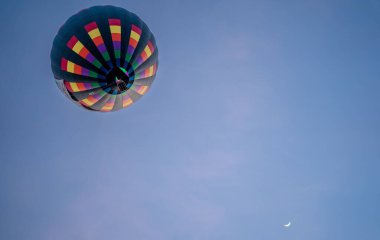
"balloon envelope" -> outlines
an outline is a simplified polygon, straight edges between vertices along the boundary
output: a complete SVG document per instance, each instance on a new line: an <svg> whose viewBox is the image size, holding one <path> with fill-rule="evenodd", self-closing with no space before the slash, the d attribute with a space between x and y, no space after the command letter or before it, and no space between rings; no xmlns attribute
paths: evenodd
<svg viewBox="0 0 380 240"><path fill-rule="evenodd" d="M122 109L130 106L148 91L155 77L158 65L158 52L155 40L153 35L145 23L136 15L122 8L111 6L96 6L81 11L70 18L60 29L54 40L51 52L51 66L57 85L64 94L76 104L89 110L108 112Z"/></svg>

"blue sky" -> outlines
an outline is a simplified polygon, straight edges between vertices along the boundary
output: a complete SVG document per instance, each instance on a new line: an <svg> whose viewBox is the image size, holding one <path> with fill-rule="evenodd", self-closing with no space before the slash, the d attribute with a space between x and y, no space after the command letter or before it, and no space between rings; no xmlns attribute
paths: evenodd
<svg viewBox="0 0 380 240"><path fill-rule="evenodd" d="M330 239L376 239L380 234L380 174L380 94L380 1L242 1L171 1L167 0L153 1L25 1L15 0L1 3L0 18L2 23L0 43L1 49L0 63L2 75L0 133L0 239L22 240L113 239L263 239L307 239L311 240ZM120 6L139 15L148 25L156 37L160 62L157 77L150 92L130 108L114 113L96 113L83 110L73 104L62 95L54 83L49 58L52 41L59 28L69 17L83 8L105 4ZM291 229L282 228L289 221L293 222Z"/></svg>

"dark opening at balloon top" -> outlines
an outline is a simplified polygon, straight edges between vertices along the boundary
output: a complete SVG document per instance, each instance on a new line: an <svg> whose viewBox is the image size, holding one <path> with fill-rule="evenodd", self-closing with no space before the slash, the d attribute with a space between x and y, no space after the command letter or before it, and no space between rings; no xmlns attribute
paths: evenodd
<svg viewBox="0 0 380 240"><path fill-rule="evenodd" d="M145 23L136 15L122 8L111 6L96 6L84 10L73 16L61 27L54 41L51 53L52 68L57 85L66 96L78 105L90 110L107 112L119 110L130 106L148 91L156 75L158 64L158 52L155 40L153 35Z"/></svg>

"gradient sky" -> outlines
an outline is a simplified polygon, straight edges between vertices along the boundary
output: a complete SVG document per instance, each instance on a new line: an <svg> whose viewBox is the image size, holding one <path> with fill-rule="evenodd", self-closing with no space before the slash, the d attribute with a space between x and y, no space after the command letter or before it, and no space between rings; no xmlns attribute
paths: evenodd
<svg viewBox="0 0 380 240"><path fill-rule="evenodd" d="M0 152L0 240L65 240L69 239L92 240L169 240L228 240L237 239L284 240L297 239L320 240L324 239L375 240L380 234L380 1L327 0L271 1L236 0L232 1L201 0L77 1L14 0L2 2L0 10L1 85ZM70 16L87 7L106 4L120 6L137 14L146 22L156 37L160 63L157 76L150 92L130 108L114 113L89 112L72 104L56 87L50 67L50 52L53 40L59 28ZM293 223L287 230L281 226L289 221Z"/></svg>

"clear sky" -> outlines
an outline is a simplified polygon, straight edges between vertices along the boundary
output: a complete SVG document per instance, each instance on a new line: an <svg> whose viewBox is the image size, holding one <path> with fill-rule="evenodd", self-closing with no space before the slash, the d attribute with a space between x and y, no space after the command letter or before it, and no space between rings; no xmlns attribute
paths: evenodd
<svg viewBox="0 0 380 240"><path fill-rule="evenodd" d="M258 239L262 240L321 239L374 240L380 236L380 4L377 0L254 1L192 0L80 1L2 0L0 11L1 116L0 121L0 240L65 240L69 239L92 240L169 240L206 240ZM130 108L113 113L90 112L73 105L56 87L50 67L50 52L53 40L59 28L70 16L87 7L106 4L120 6L137 14L146 22L156 37L160 63L157 76L150 92ZM281 227L291 220L293 225L288 229Z"/></svg>

